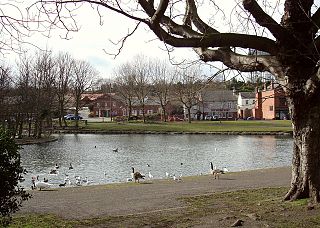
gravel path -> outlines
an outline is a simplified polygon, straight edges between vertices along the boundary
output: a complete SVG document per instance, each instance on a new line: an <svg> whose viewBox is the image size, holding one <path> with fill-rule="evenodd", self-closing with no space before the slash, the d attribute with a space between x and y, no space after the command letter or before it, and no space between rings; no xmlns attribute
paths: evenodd
<svg viewBox="0 0 320 228"><path fill-rule="evenodd" d="M40 191L36 190L32 191L33 198L23 204L22 210L18 213L51 213L69 219L79 219L90 218L108 215L124 215L156 212L160 210L174 210L185 206L182 202L178 200L178 197L208 194L219 191L228 191L252 188L272 187L289 186L291 174L289 167L266 169L233 173L229 173L221 175L220 179L215 179L210 175L190 177L185 177L178 182L171 179L165 180L147 180L141 183L131 183L115 184L91 186L53 189Z"/></svg>

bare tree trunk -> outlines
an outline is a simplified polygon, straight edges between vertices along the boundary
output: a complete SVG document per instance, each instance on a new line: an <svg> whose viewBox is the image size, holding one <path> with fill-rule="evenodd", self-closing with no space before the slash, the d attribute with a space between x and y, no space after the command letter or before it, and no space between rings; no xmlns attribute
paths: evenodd
<svg viewBox="0 0 320 228"><path fill-rule="evenodd" d="M191 123L191 107L186 109L188 110L188 123Z"/></svg>
<svg viewBox="0 0 320 228"><path fill-rule="evenodd" d="M319 194L320 186L320 123L319 119L320 107L320 103L311 101L306 99L305 96L295 96L291 103L291 111L294 130L294 136L293 134L294 144L293 149L292 172L291 187L285 197L286 200L292 200L309 197L312 202L320 202ZM318 95L316 98L311 98L319 101Z"/></svg>

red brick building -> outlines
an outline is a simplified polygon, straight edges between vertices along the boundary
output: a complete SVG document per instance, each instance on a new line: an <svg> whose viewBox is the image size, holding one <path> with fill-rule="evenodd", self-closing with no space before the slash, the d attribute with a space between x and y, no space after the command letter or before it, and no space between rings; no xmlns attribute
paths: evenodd
<svg viewBox="0 0 320 228"><path fill-rule="evenodd" d="M253 116L257 119L290 119L289 110L287 104L285 95L283 89L279 86L275 87L273 83L268 87L269 88L265 87L263 91L257 91L256 96L256 102L255 107L253 111Z"/></svg>

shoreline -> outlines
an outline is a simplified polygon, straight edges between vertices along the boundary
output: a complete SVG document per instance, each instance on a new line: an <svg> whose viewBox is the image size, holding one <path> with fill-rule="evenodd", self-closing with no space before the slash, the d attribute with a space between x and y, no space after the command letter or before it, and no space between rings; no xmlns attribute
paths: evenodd
<svg viewBox="0 0 320 228"><path fill-rule="evenodd" d="M200 132L169 132L147 131L113 131L97 130L93 129L87 130L81 129L77 130L71 129L65 129L61 130L54 130L53 133L56 134L163 134L170 135L191 134L196 134L227 135L281 135L292 136L294 132L274 131L224 131Z"/></svg>
<svg viewBox="0 0 320 228"><path fill-rule="evenodd" d="M159 210L182 206L186 205L178 199L182 197L211 194L217 192L226 192L244 189L253 189L269 187L290 187L291 167L268 168L236 172L232 172L221 175L219 179L214 179L212 175L207 174L203 175L182 177L182 181L175 181L172 179L163 179L151 180L147 179L143 182L139 183L130 182L126 183L116 183L76 187L56 188L41 191L37 190L28 190L34 197L23 203L22 210L18 213L46 213L53 214L66 219L81 219L105 216L120 216L130 214L142 213L152 210Z"/></svg>
<svg viewBox="0 0 320 228"><path fill-rule="evenodd" d="M53 136L49 136L49 137L35 138L28 137L19 139L15 139L16 144L19 145L23 145L40 144L47 143L57 141L58 139L58 138Z"/></svg>
<svg viewBox="0 0 320 228"><path fill-rule="evenodd" d="M257 135L259 136L264 135L287 136L293 136L292 132L274 131L275 132L269 131L254 132L246 131L231 131L233 132L227 131L205 132L168 132L146 131L115 131L93 130L74 130L54 130L52 134L104 134L108 135L135 134L152 134L157 135L161 134L166 135ZM28 137L19 139L15 139L15 142L19 145L23 145L40 144L52 142L56 141L59 139L52 135L48 137L36 138Z"/></svg>

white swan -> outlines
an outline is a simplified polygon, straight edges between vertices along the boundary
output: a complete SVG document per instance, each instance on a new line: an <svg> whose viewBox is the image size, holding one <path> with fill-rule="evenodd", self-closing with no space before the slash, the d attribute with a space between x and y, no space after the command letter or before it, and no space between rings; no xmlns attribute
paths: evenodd
<svg viewBox="0 0 320 228"><path fill-rule="evenodd" d="M53 186L53 185L47 182L39 181L38 178L40 176L36 176L38 177L34 180L33 178L32 180L34 188L39 188L40 191L43 189L49 188Z"/></svg>
<svg viewBox="0 0 320 228"><path fill-rule="evenodd" d="M149 179L153 179L153 176L150 171L149 171L148 175Z"/></svg>

